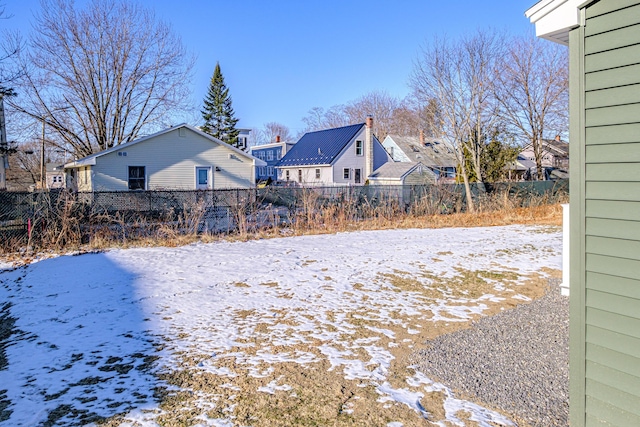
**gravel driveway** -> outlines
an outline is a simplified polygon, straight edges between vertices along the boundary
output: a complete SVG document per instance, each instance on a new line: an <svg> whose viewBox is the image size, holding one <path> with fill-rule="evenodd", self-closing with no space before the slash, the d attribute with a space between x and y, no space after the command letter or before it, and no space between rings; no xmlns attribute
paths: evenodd
<svg viewBox="0 0 640 427"><path fill-rule="evenodd" d="M569 409L568 400L569 366L568 354L569 298L561 295L557 283L552 283L548 292L544 297L495 316L483 318L475 322L472 328L441 336L427 343L429 347L415 353L412 357L419 370L429 377L441 382L469 398L489 407L501 409L515 418L519 425L542 426L567 426Z"/></svg>

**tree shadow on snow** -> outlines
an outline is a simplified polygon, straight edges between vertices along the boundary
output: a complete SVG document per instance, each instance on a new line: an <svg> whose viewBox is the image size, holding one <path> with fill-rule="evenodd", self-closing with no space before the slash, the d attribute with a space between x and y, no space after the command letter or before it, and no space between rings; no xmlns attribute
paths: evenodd
<svg viewBox="0 0 640 427"><path fill-rule="evenodd" d="M23 268L0 273L0 296L7 295L5 303L1 304L0 369L0 425L81 425L102 420L140 407L153 406L153 393L158 383L152 372L153 363L156 359L148 318L142 312L142 297L136 294L136 275L118 266L107 253L66 256L42 261Z"/></svg>

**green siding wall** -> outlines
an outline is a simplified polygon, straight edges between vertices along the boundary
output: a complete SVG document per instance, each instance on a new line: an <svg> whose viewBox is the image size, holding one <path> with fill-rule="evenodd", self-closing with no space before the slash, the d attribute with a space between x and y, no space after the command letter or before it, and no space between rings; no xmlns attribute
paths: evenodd
<svg viewBox="0 0 640 427"><path fill-rule="evenodd" d="M571 364L580 364L572 372L572 425L609 425L640 426L640 297L640 0L601 0L586 7L584 11L584 28L579 29L580 41L573 39L571 48L581 51L580 56L572 55L572 66L581 70L578 74L580 89L571 93L581 97L579 101L572 100L572 114L578 113L582 127L572 127L572 140L581 143L582 148L573 150L585 160L581 166L582 182L577 195L572 194L572 209L576 206L579 231L585 238L572 238L572 258L577 257L577 261L571 265L582 268L575 277L579 285L578 306L572 302L572 322L581 321L580 327L573 327ZM582 375L578 378L573 377L577 373Z"/></svg>

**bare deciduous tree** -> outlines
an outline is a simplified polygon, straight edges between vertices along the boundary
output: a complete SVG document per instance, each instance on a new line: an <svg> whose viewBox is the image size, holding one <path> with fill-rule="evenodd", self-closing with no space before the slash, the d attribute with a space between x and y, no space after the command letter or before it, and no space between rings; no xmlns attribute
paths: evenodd
<svg viewBox="0 0 640 427"><path fill-rule="evenodd" d="M337 105L326 110L321 107L314 107L309 111L307 116L301 120L306 124L306 132L310 132L320 130L345 126L355 123L350 121L350 119L344 111L345 107L344 105Z"/></svg>
<svg viewBox="0 0 640 427"><path fill-rule="evenodd" d="M58 136L57 146L70 146L77 156L85 156L133 140L143 132L154 130L163 125L168 113L180 112L187 103L187 86L193 61L186 52L179 38L173 34L169 26L156 20L152 12L136 4L123 0L91 0L85 9L76 9L73 2L65 0L41 0L41 10L35 17L34 27L38 29L31 39L25 54L19 56L23 74L19 81L20 96L11 101L16 110L40 122Z"/></svg>
<svg viewBox="0 0 640 427"><path fill-rule="evenodd" d="M264 124L262 132L264 141L269 143L276 142L277 137L280 137L281 141L293 142L290 130L287 126L280 123L274 122L269 122Z"/></svg>
<svg viewBox="0 0 640 427"><path fill-rule="evenodd" d="M357 99L346 104L334 106L327 110L320 107L313 108L303 120L307 126L307 131L313 131L344 126L363 122L369 114L374 117L374 134L381 139L385 137L393 129L394 115L396 110L400 108L401 102L396 98L383 91L375 91L364 95Z"/></svg>
<svg viewBox="0 0 640 427"><path fill-rule="evenodd" d="M539 39L533 36L516 38L512 41L497 72L496 97L501 107L501 114L518 136L530 143L534 152L537 171L537 176L541 178L545 176L542 170L543 146L543 138L553 139L557 135L566 132L568 128L568 60L566 47Z"/></svg>
<svg viewBox="0 0 640 427"><path fill-rule="evenodd" d="M481 177L481 159L482 141L472 135L483 135L487 129L492 129L497 118L496 107L493 96L493 85L495 78L495 65L500 53L500 38L497 33L488 31L479 31L454 42L445 38L436 38L429 44L424 47L414 66L410 79L410 83L418 99L426 103L435 102L439 108L442 135L455 149L461 175L463 179L470 211L474 211L469 182L469 175L463 153L468 152L476 176Z"/></svg>
<svg viewBox="0 0 640 427"><path fill-rule="evenodd" d="M397 135L412 136L417 136L421 130L425 135L431 138L436 138L441 137L442 133L441 128L441 119L438 105L434 99L430 99L426 103L422 102L414 96L405 98L394 112L391 124L391 129L389 133Z"/></svg>
<svg viewBox="0 0 640 427"><path fill-rule="evenodd" d="M400 106L400 101L396 98L383 91L376 91L366 94L345 106L344 110L351 123L365 122L364 121L368 114L374 117L374 122L373 133L381 140L389 134L393 126L394 113Z"/></svg>

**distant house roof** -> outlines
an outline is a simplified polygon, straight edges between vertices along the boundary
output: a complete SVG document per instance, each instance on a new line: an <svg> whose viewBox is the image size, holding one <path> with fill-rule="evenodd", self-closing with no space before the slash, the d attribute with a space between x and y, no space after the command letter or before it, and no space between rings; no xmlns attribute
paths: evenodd
<svg viewBox="0 0 640 427"><path fill-rule="evenodd" d="M84 166L95 165L98 157L123 149L127 149L129 147L175 130L181 128L186 128L208 139L212 142L222 145L242 156L247 157L254 161L256 166L266 166L265 162L252 156L249 154L210 135L201 131L197 128L184 123L179 125L171 127L153 134L139 138L133 141L121 144L68 163L63 166L66 168L75 168Z"/></svg>
<svg viewBox="0 0 640 427"><path fill-rule="evenodd" d="M563 156L568 156L569 152L569 144L561 140L545 140L546 146L547 149L552 152L556 155Z"/></svg>
<svg viewBox="0 0 640 427"><path fill-rule="evenodd" d="M401 180L408 174L418 167L422 163L412 162L387 162L372 173L369 178L372 179L394 179Z"/></svg>
<svg viewBox="0 0 640 427"><path fill-rule="evenodd" d="M280 141L282 142L278 142L268 143L256 145L249 147L249 152L265 149L268 149L276 147L281 147L285 146L290 147L294 145L294 143L292 142L288 142Z"/></svg>
<svg viewBox="0 0 640 427"><path fill-rule="evenodd" d="M313 165L329 165L333 162L346 146L361 130L365 124L362 123L348 126L306 133L300 139L286 154L277 165L278 167Z"/></svg>
<svg viewBox="0 0 640 427"><path fill-rule="evenodd" d="M536 162L532 161L521 155L518 155L516 161L512 163L510 167L508 168L512 170L523 171L534 169L536 166Z"/></svg>
<svg viewBox="0 0 640 427"><path fill-rule="evenodd" d="M47 173L52 173L56 172L63 173L64 171L64 164L54 163L46 163L45 167Z"/></svg>
<svg viewBox="0 0 640 427"><path fill-rule="evenodd" d="M419 162L430 167L456 167L457 165L454 149L447 142L431 139L427 140L422 144L419 137L410 136L388 135L387 138L390 138L404 153L412 162Z"/></svg>
<svg viewBox="0 0 640 427"><path fill-rule="evenodd" d="M555 156L568 157L569 153L569 143L558 139L542 139L542 149ZM523 151L533 150L532 144L528 143L524 148Z"/></svg>

